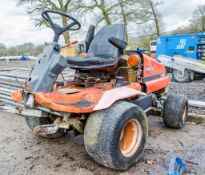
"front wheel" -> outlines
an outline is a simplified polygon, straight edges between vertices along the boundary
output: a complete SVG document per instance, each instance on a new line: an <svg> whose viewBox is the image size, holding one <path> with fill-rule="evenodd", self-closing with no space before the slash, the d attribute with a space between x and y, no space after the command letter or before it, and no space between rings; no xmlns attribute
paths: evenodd
<svg viewBox="0 0 205 175"><path fill-rule="evenodd" d="M131 103L127 102L118 102L110 108L106 110L96 112L90 115L87 121L85 128L84 137L84 141L86 150L91 157L97 162L109 168L120 170L126 170L132 165L139 160L143 152L146 143L148 132L148 124L146 115L141 108Z"/></svg>
<svg viewBox="0 0 205 175"><path fill-rule="evenodd" d="M164 123L167 127L179 129L185 126L186 122L187 122L188 108L188 99L184 96L182 95L170 94L167 98L164 103L163 110L163 119Z"/></svg>
<svg viewBox="0 0 205 175"><path fill-rule="evenodd" d="M191 77L191 75L189 71L188 70L180 71L182 70L173 69L172 76L173 80L177 82L189 82Z"/></svg>

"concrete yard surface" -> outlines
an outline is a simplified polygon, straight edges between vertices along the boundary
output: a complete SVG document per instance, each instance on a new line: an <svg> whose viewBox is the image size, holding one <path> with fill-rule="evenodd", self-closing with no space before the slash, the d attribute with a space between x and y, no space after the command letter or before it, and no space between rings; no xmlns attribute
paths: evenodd
<svg viewBox="0 0 205 175"><path fill-rule="evenodd" d="M127 175L131 174L138 175L163 175L167 174L169 161L172 156L176 155L182 158L185 162L188 170L187 174L190 175L194 174L201 175L205 175L205 126L192 124L189 124L181 130L166 129L160 117L149 117L149 136L147 145L141 160L128 170L123 172L114 171L101 166L89 157L84 148L83 141L83 136L73 137L72 133L67 134L64 138L52 140L35 137L27 126L22 116L4 113L0 113L0 126L1 130L0 135L0 174L19 175L24 175L31 174L40 175L44 174L49 175L65 175L69 174L76 175L92 174L99 175L115 175L113 174Z"/></svg>

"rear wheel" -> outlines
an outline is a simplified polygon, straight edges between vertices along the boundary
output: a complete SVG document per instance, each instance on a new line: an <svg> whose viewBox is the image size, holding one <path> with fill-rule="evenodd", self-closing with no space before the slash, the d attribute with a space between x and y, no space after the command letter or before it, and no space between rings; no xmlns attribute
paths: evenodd
<svg viewBox="0 0 205 175"><path fill-rule="evenodd" d="M191 75L189 71L188 70L180 71L182 70L173 69L172 76L173 80L177 82L189 82L191 77Z"/></svg>
<svg viewBox="0 0 205 175"><path fill-rule="evenodd" d="M147 119L146 115L141 108L131 103L127 102L118 102L108 109L103 111L99 111L91 114L87 121L85 128L84 137L85 147L89 155L97 162L109 168L120 170L125 170L138 161L141 156L144 149L147 138L148 130L148 126Z"/></svg>
<svg viewBox="0 0 205 175"><path fill-rule="evenodd" d="M46 117L47 118L41 118L35 117L25 116L25 120L29 128L33 131L36 126L42 125L53 124L53 122L50 118ZM59 129L57 132L57 133L45 136L47 138L56 139L54 138L59 138L65 135L67 133Z"/></svg>
<svg viewBox="0 0 205 175"><path fill-rule="evenodd" d="M164 103L163 112L163 119L164 123L167 127L179 129L185 126L187 121L188 109L188 101L186 97L181 95L171 94L167 97L167 98Z"/></svg>

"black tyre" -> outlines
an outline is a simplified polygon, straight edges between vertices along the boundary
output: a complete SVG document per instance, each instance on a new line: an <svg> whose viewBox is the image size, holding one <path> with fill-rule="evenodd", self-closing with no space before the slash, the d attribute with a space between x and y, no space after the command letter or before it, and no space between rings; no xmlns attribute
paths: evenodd
<svg viewBox="0 0 205 175"><path fill-rule="evenodd" d="M29 128L33 131L36 126L43 125L51 124L53 123L50 118L39 118L35 117L25 116L25 120ZM52 139L59 138L65 135L67 133L61 130L58 130L58 132L54 134L46 136L44 137L46 138L50 138Z"/></svg>
<svg viewBox="0 0 205 175"><path fill-rule="evenodd" d="M205 74L201 73L194 73L194 80L203 80L205 78Z"/></svg>
<svg viewBox="0 0 205 175"><path fill-rule="evenodd" d="M176 69L173 69L172 76L173 80L177 82L189 82L191 77L191 75L189 71L188 70L184 70L184 72L181 71Z"/></svg>
<svg viewBox="0 0 205 175"><path fill-rule="evenodd" d="M167 127L179 129L185 126L186 122L187 122L188 108L188 101L186 97L181 95L171 94L167 97L167 98L164 103L163 112L163 119L164 123Z"/></svg>
<svg viewBox="0 0 205 175"><path fill-rule="evenodd" d="M121 170L125 170L138 161L142 154L146 143L148 132L148 124L146 115L141 108L131 103L127 102L118 102L110 108L106 110L96 112L90 115L88 119L85 127L84 138L85 147L88 153L94 160L100 164L112 169Z"/></svg>

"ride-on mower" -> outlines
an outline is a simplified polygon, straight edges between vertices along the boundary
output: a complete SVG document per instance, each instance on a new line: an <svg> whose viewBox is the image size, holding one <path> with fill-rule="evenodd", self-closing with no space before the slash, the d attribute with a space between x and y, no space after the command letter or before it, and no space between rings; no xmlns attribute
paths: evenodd
<svg viewBox="0 0 205 175"><path fill-rule="evenodd" d="M125 26L122 24L109 25L102 28L90 41L89 47L83 57L74 56L70 57L64 57L60 55L59 36L67 30L78 30L81 26L77 20L67 14L55 11L47 10L42 13L42 17L51 25L55 33L53 42L49 44L38 58L31 72L24 89L18 91L12 94L12 99L23 104L23 108L19 109L20 113L25 117L26 122L35 135L50 138L57 138L65 135L67 131L73 130L75 134L84 134L84 143L86 151L96 162L107 167L118 170L125 170L139 160L143 152L147 140L148 130L148 124L147 117L155 108L162 111L162 115L165 125L172 128L182 128L186 123L188 108L188 104L187 100L184 96L171 94L167 96L167 90L170 80L166 73L164 66L144 54L134 51L125 51L127 43L125 41ZM66 67L68 67L75 70L74 80L68 81L57 82L58 77ZM52 14L62 15L73 22L64 28L54 23L51 17Z"/></svg>

